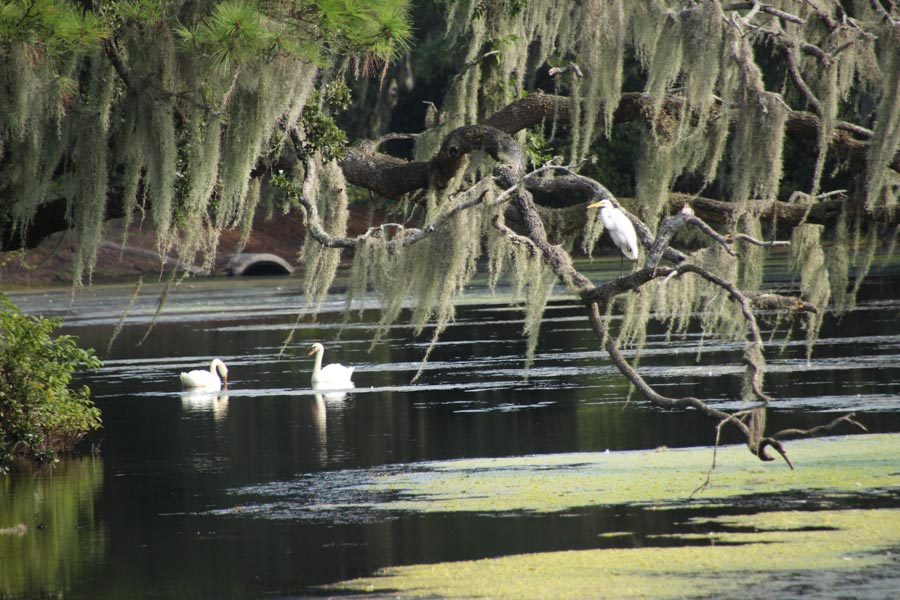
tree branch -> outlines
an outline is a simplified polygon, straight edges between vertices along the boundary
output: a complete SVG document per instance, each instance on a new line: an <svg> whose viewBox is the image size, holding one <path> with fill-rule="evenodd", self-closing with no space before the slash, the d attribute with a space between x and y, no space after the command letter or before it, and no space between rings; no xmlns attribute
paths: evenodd
<svg viewBox="0 0 900 600"><path fill-rule="evenodd" d="M783 429L769 436L771 440L777 440L802 437L811 437L823 433L829 432L842 423L847 423L856 427L865 432L869 430L861 423L855 420L856 413L851 413L837 418L826 424L803 430L799 429Z"/></svg>
<svg viewBox="0 0 900 600"><path fill-rule="evenodd" d="M751 10L751 14L757 12L761 12L795 23L802 25L806 24L805 20L797 16L778 9L774 6L756 1L746 2L734 3L721 7L725 11Z"/></svg>
<svg viewBox="0 0 900 600"><path fill-rule="evenodd" d="M786 47L785 51L788 67L788 71L795 86L801 93L817 115L821 117L823 111L821 103L806 83L799 70L793 51L792 47Z"/></svg>

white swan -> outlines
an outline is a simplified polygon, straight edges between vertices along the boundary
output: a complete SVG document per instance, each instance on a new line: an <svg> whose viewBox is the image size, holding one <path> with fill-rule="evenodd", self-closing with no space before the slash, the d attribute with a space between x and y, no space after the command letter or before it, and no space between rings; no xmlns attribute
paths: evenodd
<svg viewBox="0 0 900 600"><path fill-rule="evenodd" d="M221 389L223 381L227 389L228 370L224 362L217 358L211 361L209 370L195 370L180 373L181 382L183 387L196 389L213 390L217 391Z"/></svg>
<svg viewBox="0 0 900 600"><path fill-rule="evenodd" d="M338 363L330 364L322 368L322 361L324 349L322 343L314 343L308 355L316 354L314 367L311 380L313 388L319 389L324 388L354 387L351 378L354 367L347 367Z"/></svg>

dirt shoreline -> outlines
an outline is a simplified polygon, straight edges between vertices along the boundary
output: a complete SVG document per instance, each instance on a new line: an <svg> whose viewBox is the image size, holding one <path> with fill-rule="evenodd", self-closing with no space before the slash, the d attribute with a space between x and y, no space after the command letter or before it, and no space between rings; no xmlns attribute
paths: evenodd
<svg viewBox="0 0 900 600"><path fill-rule="evenodd" d="M117 219L106 222L104 238L98 250L96 264L90 281L84 280L84 285L134 282L139 276L154 277L170 272L175 260L171 257L162 257L158 252L155 232L134 221L126 233L123 219ZM58 232L45 239L38 247L22 251L0 253L0 289L6 290L66 286L73 284L73 266L76 254L71 232ZM306 230L298 213L279 214L271 217L258 210L251 234L242 252L275 254L295 267ZM241 232L237 230L227 230L220 235L213 275L224 276L226 266L240 244ZM348 234L352 235L365 230L369 223L369 212L362 208L352 208Z"/></svg>

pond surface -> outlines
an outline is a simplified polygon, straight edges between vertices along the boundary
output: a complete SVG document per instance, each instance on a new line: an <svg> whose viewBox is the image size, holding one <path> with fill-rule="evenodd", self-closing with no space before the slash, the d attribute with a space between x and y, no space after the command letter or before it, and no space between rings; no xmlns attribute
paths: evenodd
<svg viewBox="0 0 900 600"><path fill-rule="evenodd" d="M120 334L106 350L132 289L97 286L78 293L71 304L69 290L14 293L11 297L24 311L64 317L65 331L99 352L105 367L78 377L89 386L103 414L104 428L93 440L100 454L70 460L50 472L6 478L0 489L0 597L29 597L50 594L74 598L208 598L293 597L320 594L317 586L369 575L379 568L545 551L677 544L666 536L683 529L688 517L676 511L661 513L637 507L589 507L558 513L360 513L318 508L348 502L358 477L423 461L712 445L715 425L694 413L664 413L629 395L626 382L601 353L579 305L555 301L545 313L536 360L526 375L523 368L522 312L503 295L477 291L440 340L418 382L410 384L430 339L429 330L417 338L407 326L395 326L373 346L378 313L371 307L344 325L340 298L330 299L316 323L296 319L303 282L292 278L185 282L174 289L150 335L140 344L151 321L159 289L145 285ZM819 425L852 409L871 432L900 432L900 277L878 278L864 288L857 310L838 319L828 315L811 361L807 361L803 332L777 336L768 358L767 391L779 400L769 414L768 430ZM690 332L686 339L668 339L664 329L653 326L640 362L649 380L669 395L698 395L733 410L741 387L740 344L722 344ZM320 395L310 388L311 358L307 354L313 341L325 343L325 361L354 365L355 390ZM219 394L181 392L178 372L206 367L214 356L229 366L229 390ZM900 497L880 502L900 509ZM281 349L294 326L293 340Z"/></svg>

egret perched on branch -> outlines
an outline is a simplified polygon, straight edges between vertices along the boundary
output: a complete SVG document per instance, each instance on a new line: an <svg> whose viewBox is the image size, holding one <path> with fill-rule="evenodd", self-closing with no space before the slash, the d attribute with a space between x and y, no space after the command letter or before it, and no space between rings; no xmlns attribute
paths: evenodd
<svg viewBox="0 0 900 600"><path fill-rule="evenodd" d="M590 205L586 208L600 208L600 217L605 229L609 232L612 239L623 255L631 260L638 260L639 254L636 232L632 223L628 217L608 199L604 199Z"/></svg>

